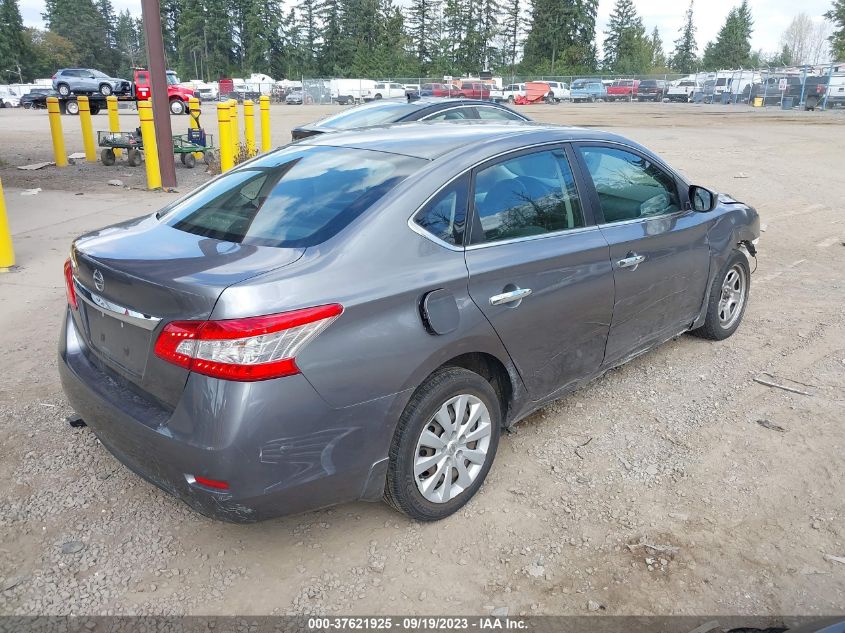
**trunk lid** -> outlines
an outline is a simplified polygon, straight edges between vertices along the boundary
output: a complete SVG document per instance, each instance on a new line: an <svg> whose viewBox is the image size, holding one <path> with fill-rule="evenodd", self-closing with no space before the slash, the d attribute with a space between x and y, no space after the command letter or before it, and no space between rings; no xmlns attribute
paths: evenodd
<svg viewBox="0 0 845 633"><path fill-rule="evenodd" d="M156 338L164 324L173 320L199 320L208 318L224 288L259 274L291 264L302 256L304 249L245 245L192 234L163 224L154 215L105 228L78 238L71 249L80 308L74 316L90 350L89 358L102 368L107 368L128 386L171 407L177 403L189 372L158 358L153 351Z"/></svg>

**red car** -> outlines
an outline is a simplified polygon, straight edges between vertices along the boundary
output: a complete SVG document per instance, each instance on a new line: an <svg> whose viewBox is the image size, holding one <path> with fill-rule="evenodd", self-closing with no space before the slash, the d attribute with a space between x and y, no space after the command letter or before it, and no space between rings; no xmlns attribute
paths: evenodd
<svg viewBox="0 0 845 633"><path fill-rule="evenodd" d="M614 81L612 85L607 88L607 101L624 100L632 100L637 95L640 84L640 81L635 79L627 79Z"/></svg>
<svg viewBox="0 0 845 633"><path fill-rule="evenodd" d="M427 96L442 97L456 97L460 90L456 87L448 84L440 83L426 83L421 86L419 95L423 97Z"/></svg>
<svg viewBox="0 0 845 633"><path fill-rule="evenodd" d="M490 97L490 89L489 85L479 82L462 82L457 94L451 95L463 98L488 100Z"/></svg>

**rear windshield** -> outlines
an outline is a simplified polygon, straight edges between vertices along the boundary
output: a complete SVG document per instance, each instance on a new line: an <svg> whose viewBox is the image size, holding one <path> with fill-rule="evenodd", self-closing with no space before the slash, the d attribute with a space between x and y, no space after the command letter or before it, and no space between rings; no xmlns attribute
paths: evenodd
<svg viewBox="0 0 845 633"><path fill-rule="evenodd" d="M328 117L315 124L320 127L343 130L377 125L396 121L406 115L417 110L420 106L404 101L388 101L380 100L379 102L360 106L349 109Z"/></svg>
<svg viewBox="0 0 845 633"><path fill-rule="evenodd" d="M318 244L330 238L364 212L394 187L427 162L421 159L361 149L314 146L292 146L232 171L196 191L167 211L161 218L167 224L182 231L230 242L279 247L306 247Z"/></svg>

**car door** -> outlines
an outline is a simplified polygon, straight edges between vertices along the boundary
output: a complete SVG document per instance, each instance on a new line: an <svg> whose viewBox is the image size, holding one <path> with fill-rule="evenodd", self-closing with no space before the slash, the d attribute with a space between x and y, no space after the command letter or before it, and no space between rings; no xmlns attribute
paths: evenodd
<svg viewBox="0 0 845 633"><path fill-rule="evenodd" d="M511 356L534 400L573 386L593 375L601 365L612 313L613 280L607 244L583 201L571 165L574 157L564 144L514 152L483 164L473 171L470 236L465 252L471 298L492 324Z"/></svg>
<svg viewBox="0 0 845 633"><path fill-rule="evenodd" d="M579 143L577 149L580 164L592 185L591 196L601 218L600 229L610 246L610 257L614 267L615 295L612 323L608 339L605 363L610 365L681 332L691 324L701 308L709 274L710 256L708 237L711 215L690 211L686 193L677 178L654 160L638 150L619 144Z"/></svg>
<svg viewBox="0 0 845 633"><path fill-rule="evenodd" d="M98 86L96 86L96 79L92 72L88 70L82 70L78 72L80 85L80 89L84 91L89 92L98 90Z"/></svg>

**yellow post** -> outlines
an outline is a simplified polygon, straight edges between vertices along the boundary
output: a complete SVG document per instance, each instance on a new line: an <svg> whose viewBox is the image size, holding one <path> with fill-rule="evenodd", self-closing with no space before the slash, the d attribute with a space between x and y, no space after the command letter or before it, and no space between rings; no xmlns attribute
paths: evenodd
<svg viewBox="0 0 845 633"><path fill-rule="evenodd" d="M189 97L189 129L199 129L199 118L201 114L199 98L195 97ZM202 152L195 152L194 155L197 160L204 158Z"/></svg>
<svg viewBox="0 0 845 633"><path fill-rule="evenodd" d="M118 100L116 96L112 95L107 97L107 102L109 125L110 132L115 133L120 132L120 126L118 108ZM113 151L115 156L119 158L122 154L122 150L119 148L114 148Z"/></svg>
<svg viewBox="0 0 845 633"><path fill-rule="evenodd" d="M2 180L0 180L0 271L4 272L15 264L15 258L12 240L7 218L4 195L3 193Z"/></svg>
<svg viewBox="0 0 845 633"><path fill-rule="evenodd" d="M151 100L144 100L137 103L141 125L141 131L144 151L148 188L151 190L160 189L162 185L155 132L155 126L153 117L152 104Z"/></svg>
<svg viewBox="0 0 845 633"><path fill-rule="evenodd" d="M231 135L233 150L234 154L232 155L236 161L240 151L240 134L238 116L238 104L236 99L229 99L230 109L230 117Z"/></svg>
<svg viewBox="0 0 845 633"><path fill-rule="evenodd" d="M91 117L89 100L87 96L79 96L77 100L79 105L79 113L84 149L87 161L94 162L97 160Z"/></svg>
<svg viewBox="0 0 845 633"><path fill-rule="evenodd" d="M61 113L57 97L47 97L47 103L48 115L54 152L54 159L57 167L63 167L68 165L67 155L63 135L61 120Z"/></svg>
<svg viewBox="0 0 845 633"><path fill-rule="evenodd" d="M270 99L268 95L264 95L259 98L260 106L261 130L261 148L262 152L270 151L271 147L270 126L270 119L269 115L270 103Z"/></svg>
<svg viewBox="0 0 845 633"><path fill-rule="evenodd" d="M244 132L247 151L247 154L250 158L256 154L255 123L254 120L254 104L252 100L244 100Z"/></svg>
<svg viewBox="0 0 845 633"><path fill-rule="evenodd" d="M217 105L220 166L221 174L229 171L234 166L234 154L232 146L232 140L230 122L230 106L228 102L222 102Z"/></svg>

